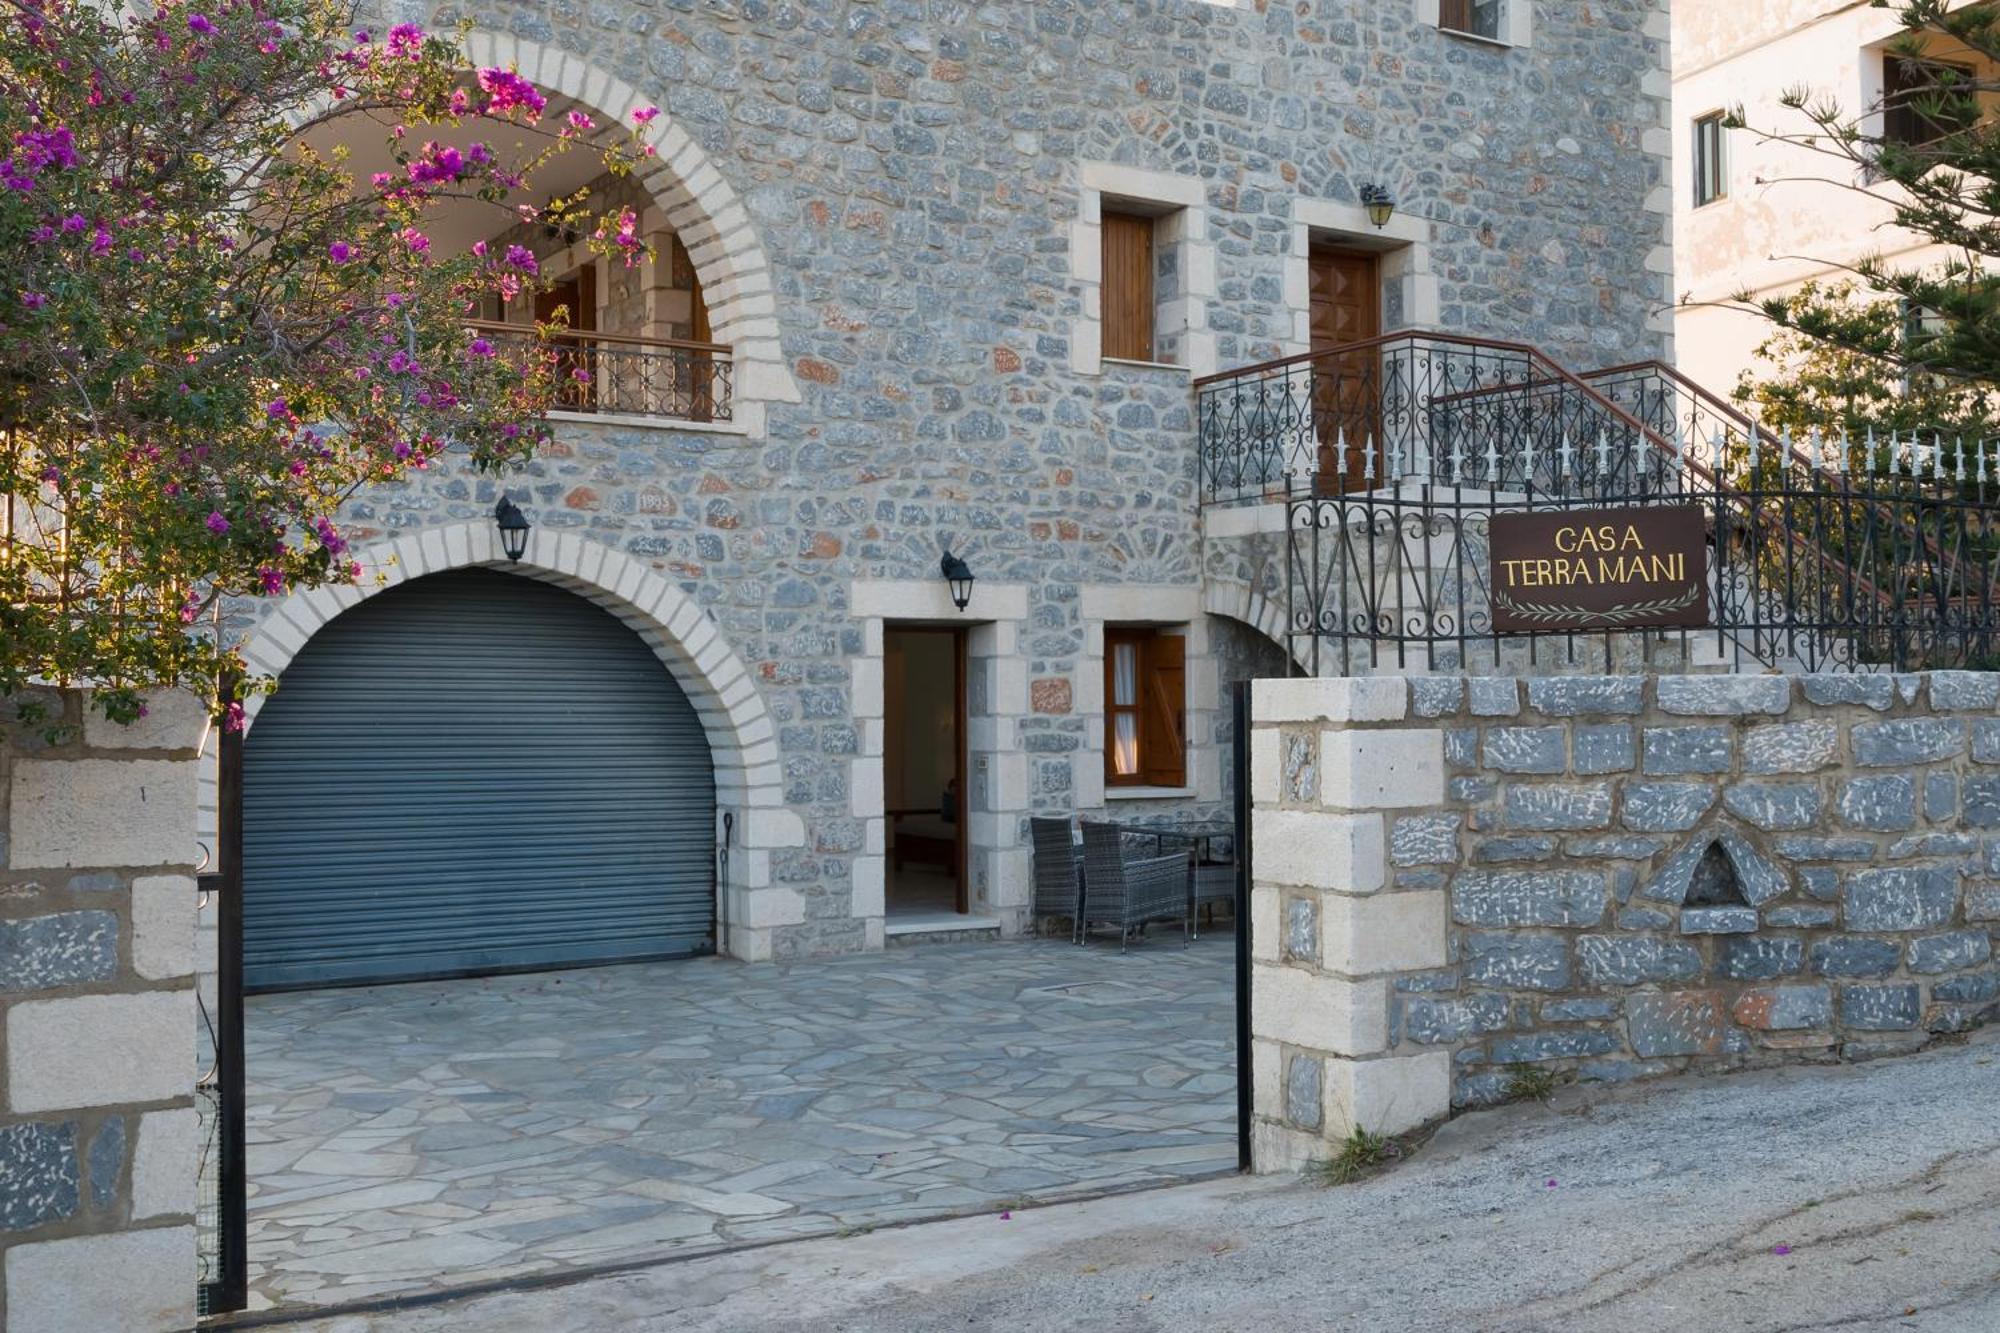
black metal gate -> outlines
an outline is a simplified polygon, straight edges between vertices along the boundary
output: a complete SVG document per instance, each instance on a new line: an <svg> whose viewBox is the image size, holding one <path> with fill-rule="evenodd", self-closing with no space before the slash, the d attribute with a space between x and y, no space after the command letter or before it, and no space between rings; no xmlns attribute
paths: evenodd
<svg viewBox="0 0 2000 1333"><path fill-rule="evenodd" d="M199 1165L197 1219L197 1314L208 1316L242 1310L247 1303L247 1218L241 926L242 896L242 732L216 728L218 795L216 844L198 881L200 910L214 915L217 943L213 996L198 994L210 1061L197 1082L196 1100L205 1136Z"/></svg>

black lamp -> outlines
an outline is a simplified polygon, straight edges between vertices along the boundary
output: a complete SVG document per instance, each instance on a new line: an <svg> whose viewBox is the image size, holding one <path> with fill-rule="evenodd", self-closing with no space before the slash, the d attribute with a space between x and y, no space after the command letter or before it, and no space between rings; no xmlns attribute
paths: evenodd
<svg viewBox="0 0 2000 1333"><path fill-rule="evenodd" d="M1394 213L1396 205L1393 197L1386 187L1373 183L1363 185L1360 190L1360 199L1370 221L1379 230L1387 226Z"/></svg>
<svg viewBox="0 0 2000 1333"><path fill-rule="evenodd" d="M941 560L941 572L949 586L952 600L957 609L962 612L968 607L975 578L966 562L947 549Z"/></svg>
<svg viewBox="0 0 2000 1333"><path fill-rule="evenodd" d="M524 554L531 525L528 519L509 497L503 495L495 506L494 514L500 534L503 550L508 559L513 562L518 562Z"/></svg>

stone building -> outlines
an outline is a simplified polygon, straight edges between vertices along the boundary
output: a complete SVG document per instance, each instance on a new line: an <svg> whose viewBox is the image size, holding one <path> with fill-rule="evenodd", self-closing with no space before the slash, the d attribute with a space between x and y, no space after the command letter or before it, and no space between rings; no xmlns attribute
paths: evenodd
<svg viewBox="0 0 2000 1333"><path fill-rule="evenodd" d="M633 272L582 263L561 237L526 238L561 282L584 384L563 403L555 446L519 475L491 479L448 464L352 504L363 583L244 609L251 666L278 679L246 738L246 952L253 987L722 951L748 960L870 949L905 929L1023 931L1029 920L1029 814L1181 818L1227 809L1230 683L1285 672L1279 569L1267 560L1215 559L1200 500L1193 379L1405 328L1534 344L1576 370L1664 356L1669 255L1666 10L1658 0L1573 5L1425 0L1127 0L977 5L844 1L690 4L556 11L502 4L477 13L469 50L608 122L655 103L656 168L628 185L656 255ZM518 563L500 553L493 512L504 494L533 525ZM962 609L939 571L948 553L976 580Z"/></svg>

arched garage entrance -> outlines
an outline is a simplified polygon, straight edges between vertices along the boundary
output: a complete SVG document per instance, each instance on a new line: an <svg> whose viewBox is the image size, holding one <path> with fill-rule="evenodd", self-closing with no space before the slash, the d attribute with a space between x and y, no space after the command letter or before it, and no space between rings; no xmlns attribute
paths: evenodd
<svg viewBox="0 0 2000 1333"><path fill-rule="evenodd" d="M327 624L292 660L244 743L243 958L245 989L272 990L438 978L679 957L715 950L715 779L700 717L653 650L624 623L584 598L536 580L480 568L416 578L369 599Z"/></svg>

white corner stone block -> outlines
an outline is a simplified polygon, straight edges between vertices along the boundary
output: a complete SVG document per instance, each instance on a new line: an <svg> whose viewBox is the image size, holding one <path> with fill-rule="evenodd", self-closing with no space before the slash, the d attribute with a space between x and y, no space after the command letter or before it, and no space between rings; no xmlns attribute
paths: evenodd
<svg viewBox="0 0 2000 1333"><path fill-rule="evenodd" d="M202 1146L198 1114L192 1107L145 1113L140 1119L132 1170L132 1219L138 1221L167 1216L192 1216L196 1209L196 1185Z"/></svg>
<svg viewBox="0 0 2000 1333"><path fill-rule="evenodd" d="M1384 979L1353 981L1316 974L1297 967L1254 964L1251 981L1252 1035L1257 1038L1339 1055L1354 1056L1377 1053L1387 1048L1388 1034L1389 982Z"/></svg>
<svg viewBox="0 0 2000 1333"><path fill-rule="evenodd" d="M1345 1139L1357 1128L1376 1134L1391 1135L1414 1129L1448 1115L1450 1107L1451 1064L1449 1051L1432 1051L1412 1056L1363 1060L1334 1059L1326 1061L1323 1103L1326 1135L1336 1141Z"/></svg>
<svg viewBox="0 0 2000 1333"><path fill-rule="evenodd" d="M1359 897L1325 893L1321 899L1322 965L1329 971L1352 977L1444 967L1448 962L1446 893L1426 890Z"/></svg>
<svg viewBox="0 0 2000 1333"><path fill-rule="evenodd" d="M805 904L803 895L797 890L785 887L770 887L738 892L732 896L731 927L767 932L775 927L800 925L805 921Z"/></svg>
<svg viewBox="0 0 2000 1333"><path fill-rule="evenodd" d="M132 924L132 960L135 971L148 980L163 980L191 975L194 970L194 938L197 914L195 880L187 875L141 876L133 881L130 905Z"/></svg>
<svg viewBox="0 0 2000 1333"><path fill-rule="evenodd" d="M191 1225L114 1232L20 1245L5 1252L7 1327L9 1333L172 1333L192 1327L194 1318L195 1231Z"/></svg>
<svg viewBox="0 0 2000 1333"><path fill-rule="evenodd" d="M1276 963L1280 960L1280 944L1282 937L1282 895L1278 889L1263 884L1253 884L1251 895L1251 944L1253 961Z"/></svg>
<svg viewBox="0 0 2000 1333"><path fill-rule="evenodd" d="M1446 788L1442 729L1407 730L1331 730L1321 733L1321 794L1324 805L1349 810L1400 809L1441 805Z"/></svg>
<svg viewBox="0 0 2000 1333"><path fill-rule="evenodd" d="M193 863L199 763L189 760L20 760L15 763L9 793L11 867L16 870L69 867L133 866L144 867Z"/></svg>
<svg viewBox="0 0 2000 1333"><path fill-rule="evenodd" d="M1250 742L1251 788L1252 801L1258 804L1276 805L1280 798L1281 784L1280 731L1264 728L1252 730Z"/></svg>
<svg viewBox="0 0 2000 1333"><path fill-rule="evenodd" d="M84 741L87 746L102 748L172 750L194 749L199 743L208 721L206 709L195 695L181 690L153 690L141 695L146 715L129 724L114 723L86 699L84 707Z"/></svg>
<svg viewBox="0 0 2000 1333"><path fill-rule="evenodd" d="M167 1101L188 1095L194 1045L194 990L188 989L18 1002L7 1012L7 1106L12 1112L29 1113L138 1102Z"/></svg>
<svg viewBox="0 0 2000 1333"><path fill-rule="evenodd" d="M1288 811L1260 807L1253 810L1253 878L1255 882L1334 890L1354 894L1374 893L1386 883L1384 820L1378 813L1336 814L1308 811Z"/></svg>
<svg viewBox="0 0 2000 1333"><path fill-rule="evenodd" d="M1252 1126L1252 1170L1258 1174L1280 1174L1301 1172L1316 1159L1330 1155L1325 1141L1310 1133L1286 1125L1260 1120Z"/></svg>
<svg viewBox="0 0 2000 1333"><path fill-rule="evenodd" d="M880 856L862 856L854 859L852 873L852 902L851 915L858 918L879 918L885 914L885 869L884 858Z"/></svg>
<svg viewBox="0 0 2000 1333"><path fill-rule="evenodd" d="M1345 678L1302 678L1260 679L1253 686L1252 718L1254 722L1365 722L1402 720L1407 714L1409 684L1401 677Z"/></svg>

